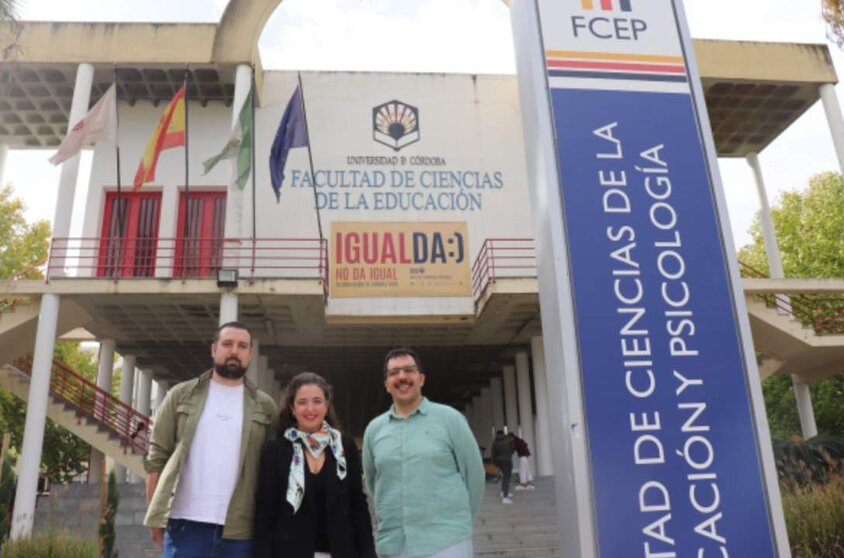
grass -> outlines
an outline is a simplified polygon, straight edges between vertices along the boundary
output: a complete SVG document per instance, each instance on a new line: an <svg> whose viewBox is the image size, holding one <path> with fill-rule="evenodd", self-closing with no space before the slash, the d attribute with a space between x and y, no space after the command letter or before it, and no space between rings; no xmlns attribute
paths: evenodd
<svg viewBox="0 0 844 558"><path fill-rule="evenodd" d="M844 558L844 476L832 475L826 484L810 484L802 487L783 485L782 490L783 507L793 558Z"/></svg>
<svg viewBox="0 0 844 558"><path fill-rule="evenodd" d="M85 539L73 536L65 532L51 532L33 536L28 538L5 542L0 550L0 554L4 558L97 558L97 541L93 539Z"/></svg>

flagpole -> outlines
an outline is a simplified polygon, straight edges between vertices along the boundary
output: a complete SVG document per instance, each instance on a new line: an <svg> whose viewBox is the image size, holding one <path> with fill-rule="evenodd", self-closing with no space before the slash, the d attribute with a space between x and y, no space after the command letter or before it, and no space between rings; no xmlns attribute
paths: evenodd
<svg viewBox="0 0 844 558"><path fill-rule="evenodd" d="M182 260L182 273L184 279L187 271L185 261L190 255L186 254L189 244L188 240L190 232L190 208L189 203L190 199L189 180L189 141L188 112L188 91L189 67L186 63L183 83L184 93L184 138L185 160L185 199L184 206L185 210L184 221Z"/></svg>
<svg viewBox="0 0 844 558"><path fill-rule="evenodd" d="M255 67L253 63L251 70L251 135L251 146L250 144L252 164L251 166L252 182L252 233L253 247L256 239L256 153L256 134L255 129L256 125L255 112L256 103L255 78Z"/></svg>
<svg viewBox="0 0 844 558"><path fill-rule="evenodd" d="M118 236L120 244L117 272L118 277L123 264L124 242L124 229L126 212L123 206L121 178L120 153L119 144L119 113L117 101L118 93L117 89L118 77L117 64L115 63L113 69L113 82L115 89L115 121L116 125L115 136L116 177L117 195L117 202Z"/></svg>
<svg viewBox="0 0 844 558"><path fill-rule="evenodd" d="M319 235L321 243L324 239L323 230L321 220L318 200L315 179L314 167L312 157L310 138L304 100L304 91L302 83L301 73L298 71L298 78L300 94L300 99L305 129L306 140L310 169L311 180L314 196Z"/></svg>

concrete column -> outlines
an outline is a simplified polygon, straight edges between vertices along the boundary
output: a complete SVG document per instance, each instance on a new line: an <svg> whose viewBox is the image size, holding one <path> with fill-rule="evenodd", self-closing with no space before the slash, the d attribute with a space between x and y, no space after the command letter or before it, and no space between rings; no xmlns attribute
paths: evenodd
<svg viewBox="0 0 844 558"><path fill-rule="evenodd" d="M505 404L505 414L506 424L509 432L517 433L519 424L518 415L515 366L510 365L503 366L503 377Z"/></svg>
<svg viewBox="0 0 844 558"><path fill-rule="evenodd" d="M750 152L746 157L754 173L760 202L760 221L770 272L771 278L784 278L784 271L763 178L757 155ZM792 375L792 380L795 392L798 413L804 438L813 436L817 434L810 392L807 385L799 382L796 376ZM791 309L790 300L785 296L783 307L777 307L778 312L791 315ZM842 120L833 89L832 95L839 125ZM836 129L833 125L833 121L828 108L827 115L830 120L830 126L833 131L833 139L836 139ZM836 143L836 150L841 160L840 146ZM839 140L843 137L839 128ZM814 433L806 437L807 432ZM827 107L827 101L823 105Z"/></svg>
<svg viewBox="0 0 844 558"><path fill-rule="evenodd" d="M810 393L809 384L801 381L796 375L792 375L792 379L794 388L801 428L801 432L804 439L812 438L818 434Z"/></svg>
<svg viewBox="0 0 844 558"><path fill-rule="evenodd" d="M258 339L253 339L253 345L252 360L251 360L246 373L246 377L253 385L257 386L259 380L258 373L260 354L260 343Z"/></svg>
<svg viewBox="0 0 844 558"><path fill-rule="evenodd" d="M131 407L132 405L132 395L135 379L135 375L136 355L124 355L122 365L120 387L119 398L121 402ZM127 482L127 470L123 465L115 464L115 472L117 483L123 483ZM131 423L130 428L135 427Z"/></svg>
<svg viewBox="0 0 844 558"><path fill-rule="evenodd" d="M158 229L159 248L156 253L155 272L155 278L172 278L176 267L176 241L173 237L178 237L181 232L177 231L178 215L178 210L159 211L160 218ZM176 188L164 188L162 192L161 207L166 208L178 208L180 191ZM166 241L161 239L171 239Z"/></svg>
<svg viewBox="0 0 844 558"><path fill-rule="evenodd" d="M844 118L842 118L842 111L836 95L834 84L823 84L819 86L819 91L827 118L835 150L839 164L839 172L844 173Z"/></svg>
<svg viewBox="0 0 844 558"><path fill-rule="evenodd" d="M772 278L783 278L784 275L782 263L777 241L768 198L758 157L756 153L751 152L746 155L746 159L753 172L760 202L760 220L763 236L770 272Z"/></svg>
<svg viewBox="0 0 844 558"><path fill-rule="evenodd" d="M269 391L269 382L270 378L268 377L269 367L269 358L265 355L260 355L258 358L258 389L265 392L265 393Z"/></svg>
<svg viewBox="0 0 844 558"><path fill-rule="evenodd" d="M472 434L474 434L475 430L472 426L472 421L475 417L474 416L475 410L474 406L471 401L463 406L463 416L466 417L466 422L470 423L469 424L469 428L472 430Z"/></svg>
<svg viewBox="0 0 844 558"><path fill-rule="evenodd" d="M521 430L520 436L526 441L532 453L536 448L533 424L534 425L531 397L530 378L528 355L526 352L520 352L516 354L516 369L518 388L519 412L519 423Z"/></svg>
<svg viewBox="0 0 844 558"><path fill-rule="evenodd" d="M486 440L487 437L486 432L483 426L483 404L481 395L477 395L473 399L472 405L474 417L473 424L473 431L478 445L484 447L484 455L488 454L490 448Z"/></svg>
<svg viewBox="0 0 844 558"><path fill-rule="evenodd" d="M43 445L53 353L56 335L60 303L60 296L53 294L44 294L41 299L37 329L22 446L17 468L18 479L11 530L11 540L29 536L33 525L38 478Z"/></svg>
<svg viewBox="0 0 844 558"><path fill-rule="evenodd" d="M482 435L481 442L485 447L490 448L494 435L494 414L492 398L492 388L488 386L481 389L482 420L481 429Z"/></svg>
<svg viewBox="0 0 844 558"><path fill-rule="evenodd" d="M78 174L80 156L76 155L62 163L52 231L54 242L56 238L65 238L69 237L72 213L71 209L74 203L76 185ZM68 121L68 128L72 128L86 114L89 109L91 89L94 75L94 68L92 64L86 63L80 63L77 68L76 78ZM63 275L66 261L58 261L59 268L51 271L52 275Z"/></svg>
<svg viewBox="0 0 844 558"><path fill-rule="evenodd" d="M8 154L9 148L7 144L0 143L0 186L1 188L4 184L3 180L5 172L5 168Z"/></svg>
<svg viewBox="0 0 844 558"><path fill-rule="evenodd" d="M244 193L249 190L229 187L227 195L226 206L225 238L230 239L237 239L242 237L244 213ZM236 68L234 93L232 107L232 127L236 124L239 116L239 112L251 86L251 69L248 65L240 64ZM239 267L239 257L225 257L225 266ZM233 249L235 244L227 244L227 248L233 251L227 252L227 256L237 256ZM233 168L230 184L234 183L235 168Z"/></svg>
<svg viewBox="0 0 844 558"><path fill-rule="evenodd" d="M531 339L531 349L533 368L537 419L536 424L536 446L533 451L537 468L537 475L546 476L553 475L553 468L551 446L550 419L550 403L548 397L548 391L547 375L545 363L543 338L538 336Z"/></svg>
<svg viewBox="0 0 844 558"><path fill-rule="evenodd" d="M97 387L110 394L113 375L115 347L115 341L111 339L102 339L100 343L98 362ZM88 484L100 484L105 466L105 454L91 447L89 459ZM99 393L95 401L94 410L95 418L98 422L107 420L110 409L106 398L100 396L104 395Z"/></svg>
<svg viewBox="0 0 844 558"><path fill-rule="evenodd" d="M165 397L170 387L170 382L163 380L156 380L156 395L154 405L155 411L159 408Z"/></svg>
<svg viewBox="0 0 844 558"><path fill-rule="evenodd" d="M233 292L223 292L220 300L219 325L222 325L229 322L237 321L238 317L238 295Z"/></svg>
<svg viewBox="0 0 844 558"><path fill-rule="evenodd" d="M502 389L502 378L491 378L490 385L490 390L493 414L494 427L497 429L502 429L505 423L504 414L503 394Z"/></svg>
<svg viewBox="0 0 844 558"><path fill-rule="evenodd" d="M141 415L150 416L151 401L152 371L147 370L140 370L137 400L137 410Z"/></svg>

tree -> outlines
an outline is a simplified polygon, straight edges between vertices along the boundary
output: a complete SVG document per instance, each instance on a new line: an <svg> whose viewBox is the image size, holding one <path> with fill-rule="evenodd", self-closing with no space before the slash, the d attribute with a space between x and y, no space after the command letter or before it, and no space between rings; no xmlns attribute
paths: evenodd
<svg viewBox="0 0 844 558"><path fill-rule="evenodd" d="M13 193L10 186L0 187L0 279L10 278L16 276L33 279L44 276L38 267L46 262L50 232L50 227L48 222L44 220L31 224L27 222L24 216L24 205L20 199L12 197Z"/></svg>
<svg viewBox="0 0 844 558"><path fill-rule="evenodd" d="M805 192L784 192L771 210L785 275L789 277L819 278L844 276L844 177L837 173L827 172L812 177ZM787 376L773 376L762 382L772 437L782 440L801 434L791 379ZM844 435L844 407L840 403L844 398L844 374L812 382L810 387L818 430L822 433ZM753 242L739 250L739 260L758 269L768 271L768 265L758 215L750 229ZM841 306L837 305L830 311L841 312Z"/></svg>
<svg viewBox="0 0 844 558"><path fill-rule="evenodd" d="M827 24L827 34L828 38L840 47L844 46L844 3L840 0L822 0L822 15Z"/></svg>
<svg viewBox="0 0 844 558"><path fill-rule="evenodd" d="M25 208L21 200L13 197L11 186L0 188L0 278L18 277L35 279L43 276L40 267L46 260L50 230L48 221L41 221L31 224L24 217ZM66 430L47 420L42 455L41 474L53 482L66 482L87 470L87 462L90 450L88 445ZM12 436L12 448L21 448L27 406L12 394L0 388L0 432L10 432ZM79 344L68 342L57 342L53 356L65 362L84 376L93 380L96 376L96 355L81 348ZM4 305L0 299L0 312ZM5 7L0 6L0 15Z"/></svg>

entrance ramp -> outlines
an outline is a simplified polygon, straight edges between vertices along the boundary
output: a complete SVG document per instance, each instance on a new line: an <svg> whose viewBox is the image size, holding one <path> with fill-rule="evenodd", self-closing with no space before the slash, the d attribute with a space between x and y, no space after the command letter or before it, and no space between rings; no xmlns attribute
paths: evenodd
<svg viewBox="0 0 844 558"><path fill-rule="evenodd" d="M474 550L476 558L561 558L561 547L557 524L555 493L553 477L537 477L535 481L535 490L515 490L516 482L510 484L513 491L512 504L502 504L500 496L500 483L487 483L480 513L474 525Z"/></svg>

